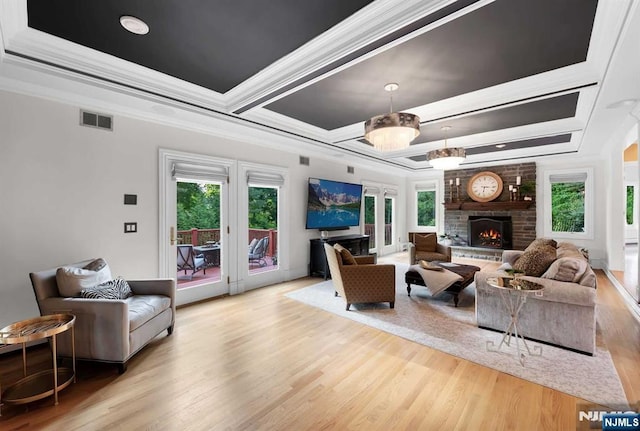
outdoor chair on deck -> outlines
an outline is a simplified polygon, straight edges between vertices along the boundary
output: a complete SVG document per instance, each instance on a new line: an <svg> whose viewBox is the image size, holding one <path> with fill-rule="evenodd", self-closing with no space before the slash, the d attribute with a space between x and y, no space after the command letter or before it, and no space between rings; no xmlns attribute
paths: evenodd
<svg viewBox="0 0 640 431"><path fill-rule="evenodd" d="M269 237L264 237L258 241L253 249L248 254L249 263L258 263L260 267L268 266L265 258L268 249L269 241Z"/></svg>
<svg viewBox="0 0 640 431"><path fill-rule="evenodd" d="M196 256L193 245L177 245L177 271L184 270L186 276L188 270L192 271L190 275L191 279L195 273L202 269L204 274L206 274L205 256Z"/></svg>

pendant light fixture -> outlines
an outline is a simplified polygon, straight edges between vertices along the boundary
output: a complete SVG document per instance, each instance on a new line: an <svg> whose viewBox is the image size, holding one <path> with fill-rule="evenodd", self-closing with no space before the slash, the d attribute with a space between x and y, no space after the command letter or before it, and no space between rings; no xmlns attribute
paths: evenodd
<svg viewBox="0 0 640 431"><path fill-rule="evenodd" d="M398 90L399 86L397 83L388 83L384 88L390 95L390 113L375 116L365 122L365 137L374 147L380 151L392 151L404 149L409 147L411 141L415 139L420 133L420 119L417 115L401 112L393 112L393 104L392 93Z"/></svg>
<svg viewBox="0 0 640 431"><path fill-rule="evenodd" d="M449 126L445 126L441 128L445 134L445 143L444 148L430 151L427 154L427 159L433 168L442 170L455 169L466 159L466 152L464 148L461 147L447 148L447 132L452 128Z"/></svg>

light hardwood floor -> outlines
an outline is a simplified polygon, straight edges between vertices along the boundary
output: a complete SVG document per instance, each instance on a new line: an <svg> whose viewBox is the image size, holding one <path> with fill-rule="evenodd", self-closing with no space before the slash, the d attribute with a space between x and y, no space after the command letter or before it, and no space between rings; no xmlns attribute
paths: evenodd
<svg viewBox="0 0 640 431"><path fill-rule="evenodd" d="M54 407L51 397L25 406L3 406L0 430L46 429L57 430L267 430L576 430L576 405L583 400L472 363L283 297L286 292L319 282L317 278L305 278L237 295L180 308L173 336L161 336L132 359L125 374L119 375L114 367L100 364L80 363L77 383L60 392L60 404ZM613 357L629 401L637 402L640 398L640 328L602 272L598 271L599 324ZM21 375L20 353L0 356L0 381L4 384L14 381ZM47 347L41 346L28 351L31 369L42 368L48 362ZM495 263L472 261L488 269L495 267Z"/></svg>

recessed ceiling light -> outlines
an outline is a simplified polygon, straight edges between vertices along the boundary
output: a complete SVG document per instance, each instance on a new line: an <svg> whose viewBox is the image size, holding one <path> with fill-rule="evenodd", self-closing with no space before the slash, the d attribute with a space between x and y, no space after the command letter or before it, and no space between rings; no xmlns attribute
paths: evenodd
<svg viewBox="0 0 640 431"><path fill-rule="evenodd" d="M496 147L497 148L501 149L507 146L505 145L507 144L497 144Z"/></svg>
<svg viewBox="0 0 640 431"><path fill-rule="evenodd" d="M120 17L120 22L123 27L130 32L136 34L140 35L144 35L149 32L149 28L147 24L143 21L137 17L124 15Z"/></svg>

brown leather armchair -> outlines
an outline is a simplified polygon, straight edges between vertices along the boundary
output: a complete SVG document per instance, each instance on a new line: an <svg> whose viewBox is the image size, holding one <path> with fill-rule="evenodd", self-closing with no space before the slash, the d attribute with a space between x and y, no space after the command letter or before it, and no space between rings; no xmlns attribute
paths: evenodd
<svg viewBox="0 0 640 431"><path fill-rule="evenodd" d="M375 264L375 256L352 256L357 264L344 264L341 252L325 242L324 247L336 295L345 299L347 312L350 308L350 305L356 303L366 303L389 302L390 308L394 308L395 298L395 265L387 264Z"/></svg>
<svg viewBox="0 0 640 431"><path fill-rule="evenodd" d="M451 262L451 248L437 242L437 233L431 233L409 232L409 257L409 264L412 265L417 263L421 260L430 261L438 261Z"/></svg>

